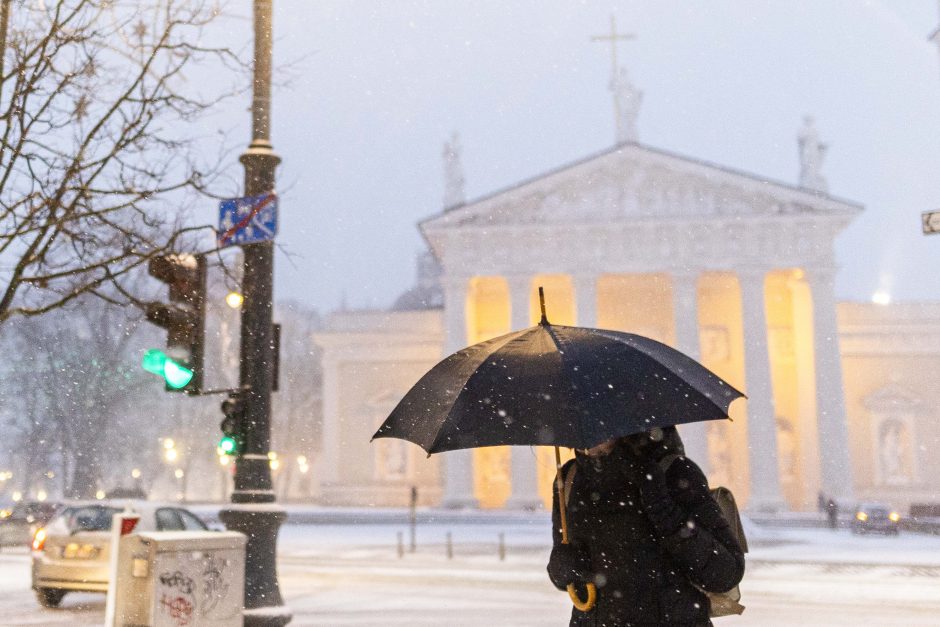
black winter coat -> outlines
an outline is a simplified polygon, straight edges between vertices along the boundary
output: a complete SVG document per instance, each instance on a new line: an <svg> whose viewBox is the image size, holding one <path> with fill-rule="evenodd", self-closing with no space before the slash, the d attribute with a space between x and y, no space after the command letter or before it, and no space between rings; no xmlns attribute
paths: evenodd
<svg viewBox="0 0 940 627"><path fill-rule="evenodd" d="M589 559L597 591L596 606L588 612L572 609L571 626L617 627L638 626L711 626L709 598L695 586L713 592L729 591L741 580L744 570L744 555L708 490L707 480L697 465L686 457L678 457L666 469L661 499L650 508L649 498L640 499L639 473L619 472L613 466L623 463L623 456L612 455L595 460L580 455L565 465L563 472L566 477L574 463L578 465L568 500L567 515L570 544L581 548ZM553 539L556 546L562 541L557 490L553 507ZM564 589L568 582L559 580L557 565L549 563L549 574L557 588Z"/></svg>

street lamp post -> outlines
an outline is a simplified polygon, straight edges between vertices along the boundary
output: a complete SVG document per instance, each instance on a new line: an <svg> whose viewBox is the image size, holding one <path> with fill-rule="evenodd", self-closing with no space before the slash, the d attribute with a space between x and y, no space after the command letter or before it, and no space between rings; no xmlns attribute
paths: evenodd
<svg viewBox="0 0 940 627"><path fill-rule="evenodd" d="M247 535L244 622L246 626L278 626L288 624L292 616L283 604L276 575L276 545L278 529L286 517L286 511L271 505L275 500L269 463L271 396L273 380L272 318L273 298L273 241L243 245L243 263L240 353L240 387L244 390L245 419L241 421L241 436L244 443L235 460L234 488L231 495L232 506L221 511L220 518L229 530L239 531ZM245 169L245 196L256 196L275 190L275 169L280 159L273 151L270 139L272 17L272 0L254 0L254 61L252 115L252 141L240 159Z"/></svg>

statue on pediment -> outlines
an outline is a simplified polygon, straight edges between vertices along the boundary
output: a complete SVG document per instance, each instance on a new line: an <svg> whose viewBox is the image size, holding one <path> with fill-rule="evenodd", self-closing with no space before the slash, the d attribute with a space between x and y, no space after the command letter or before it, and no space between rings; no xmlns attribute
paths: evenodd
<svg viewBox="0 0 940 627"><path fill-rule="evenodd" d="M443 204L445 210L462 205L466 202L464 187L465 183L461 158L461 149L458 132L453 132L449 141L445 141L443 149L444 175L445 186Z"/></svg>
<svg viewBox="0 0 940 627"><path fill-rule="evenodd" d="M615 100L617 143L637 142L639 138L637 121L644 93L636 87L630 79L627 69L620 67L613 77L610 84L610 88Z"/></svg>
<svg viewBox="0 0 940 627"><path fill-rule="evenodd" d="M821 172L822 163L828 147L820 141L819 135L815 127L813 117L805 116L803 125L798 134L798 138L800 161L800 176L799 181L800 187L825 193L828 189L828 184Z"/></svg>

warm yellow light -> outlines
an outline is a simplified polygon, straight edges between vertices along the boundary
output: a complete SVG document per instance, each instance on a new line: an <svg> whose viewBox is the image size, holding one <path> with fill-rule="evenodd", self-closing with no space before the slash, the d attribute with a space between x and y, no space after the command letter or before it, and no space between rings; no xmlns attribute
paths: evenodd
<svg viewBox="0 0 940 627"><path fill-rule="evenodd" d="M52 479L55 477L55 473L52 471L48 471L46 474L47 478Z"/></svg>
<svg viewBox="0 0 940 627"><path fill-rule="evenodd" d="M792 274L792 278L796 280L798 280L802 279L805 275L804 271L798 268L793 270Z"/></svg>
<svg viewBox="0 0 940 627"><path fill-rule="evenodd" d="M175 443L173 439L171 438L165 438L163 442L163 445L165 449L172 449L175 447Z"/></svg>
<svg viewBox="0 0 940 627"><path fill-rule="evenodd" d="M305 465L301 465L299 468L299 469L302 474L306 474L309 470L309 466Z"/></svg>
<svg viewBox="0 0 940 627"><path fill-rule="evenodd" d="M872 299L872 303L880 305L888 305L891 301L891 297L889 293L883 290L879 290L873 294Z"/></svg>
<svg viewBox="0 0 940 627"><path fill-rule="evenodd" d="M856 515L857 520L862 521L862 522L867 521L868 517L868 516L865 512L859 511Z"/></svg>
<svg viewBox="0 0 940 627"><path fill-rule="evenodd" d="M233 291L225 296L225 301L228 306L234 309L240 308L244 301L243 295L237 292Z"/></svg>
<svg viewBox="0 0 940 627"><path fill-rule="evenodd" d="M183 478L185 472L181 469L176 469L174 473L175 477L179 479Z"/></svg>
<svg viewBox="0 0 940 627"><path fill-rule="evenodd" d="M45 501L47 498L47 492L44 490L39 490L37 493L37 500L41 502Z"/></svg>
<svg viewBox="0 0 940 627"><path fill-rule="evenodd" d="M297 460L298 464L302 466L307 464L307 460L306 456L302 455L298 455Z"/></svg>
<svg viewBox="0 0 940 627"><path fill-rule="evenodd" d="M136 479L140 477L141 476L141 472L139 468L136 468L132 469L131 474L132 478Z"/></svg>
<svg viewBox="0 0 940 627"><path fill-rule="evenodd" d="M891 512L889 515L889 519L893 522L899 522L900 518L900 515L896 512Z"/></svg>
<svg viewBox="0 0 940 627"><path fill-rule="evenodd" d="M278 458L278 454L277 453L273 451L269 451L267 455L270 460L273 460Z"/></svg>
<svg viewBox="0 0 940 627"><path fill-rule="evenodd" d="M32 549L36 551L40 551L43 549L47 534L46 530L43 528L39 528L35 533L32 544Z"/></svg>
<svg viewBox="0 0 940 627"><path fill-rule="evenodd" d="M13 512L9 509L2 509L4 510L0 510L0 519L8 518L11 514Z"/></svg>
<svg viewBox="0 0 940 627"><path fill-rule="evenodd" d="M168 462L172 462L176 460L178 456L178 454L175 448L170 448L165 451L165 458Z"/></svg>
<svg viewBox="0 0 940 627"><path fill-rule="evenodd" d="M105 498L105 492L102 490L98 490L95 495L97 500L101 500Z"/></svg>
<svg viewBox="0 0 940 627"><path fill-rule="evenodd" d="M277 470L280 466L280 462L279 460L275 458L276 459L271 459L269 463L272 470Z"/></svg>
<svg viewBox="0 0 940 627"><path fill-rule="evenodd" d="M14 491L11 498L14 502L18 502L22 500L22 493L19 491Z"/></svg>
<svg viewBox="0 0 940 627"><path fill-rule="evenodd" d="M219 457L219 461L222 466L227 466L230 460L229 456L225 455L226 454L221 454Z"/></svg>

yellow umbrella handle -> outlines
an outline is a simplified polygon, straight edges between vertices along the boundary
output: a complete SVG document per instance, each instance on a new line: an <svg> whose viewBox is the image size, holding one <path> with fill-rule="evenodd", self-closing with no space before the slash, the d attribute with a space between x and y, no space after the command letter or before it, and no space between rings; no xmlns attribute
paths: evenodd
<svg viewBox="0 0 940 627"><path fill-rule="evenodd" d="M574 584L567 584L567 591L572 602L575 608L582 612L590 611L594 607L596 600L596 586L592 583L587 583L587 599L583 601L579 598L577 590Z"/></svg>
<svg viewBox="0 0 940 627"><path fill-rule="evenodd" d="M560 449L556 445L555 450L555 455L557 471L556 478L556 487L558 492L559 510L562 528L563 544L569 544L568 535L566 509L566 499L564 481L561 470L562 466L560 456ZM567 584L567 591L571 599L574 606L580 611L585 612L589 611L594 607L596 600L596 586L592 583L587 583L587 599L583 601L579 598L575 584Z"/></svg>

